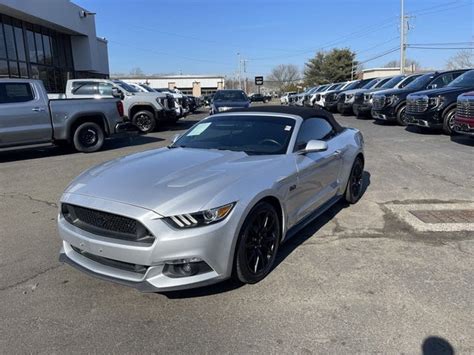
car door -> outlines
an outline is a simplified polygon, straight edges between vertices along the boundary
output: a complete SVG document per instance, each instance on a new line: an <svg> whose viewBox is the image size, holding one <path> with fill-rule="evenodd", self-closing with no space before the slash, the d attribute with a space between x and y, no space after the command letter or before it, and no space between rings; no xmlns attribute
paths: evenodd
<svg viewBox="0 0 474 355"><path fill-rule="evenodd" d="M52 140L52 130L50 118L46 100L39 93L35 91L31 84L27 82L4 82L0 84L0 147L27 144L42 143Z"/></svg>
<svg viewBox="0 0 474 355"><path fill-rule="evenodd" d="M311 118L305 120L302 124L297 137L294 152L294 157L297 170L297 183L290 198L289 207L292 212L290 218L290 224L295 224L320 207L336 195L340 184L339 176L342 164L342 152L337 141L337 136L333 128L327 120L320 118ZM329 146L326 151L301 154L299 151L304 148L309 140L325 140Z"/></svg>

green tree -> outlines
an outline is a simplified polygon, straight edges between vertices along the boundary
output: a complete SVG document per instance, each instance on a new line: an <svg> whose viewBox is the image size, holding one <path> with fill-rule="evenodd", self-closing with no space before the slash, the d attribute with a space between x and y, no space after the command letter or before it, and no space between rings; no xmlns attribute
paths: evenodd
<svg viewBox="0 0 474 355"><path fill-rule="evenodd" d="M359 64L355 60L355 53L350 50L351 49L345 48L339 49L335 48L328 52L321 52L316 53L315 57L309 60L305 65L304 77L306 85L315 85L331 83L343 81L351 79L352 70Z"/></svg>

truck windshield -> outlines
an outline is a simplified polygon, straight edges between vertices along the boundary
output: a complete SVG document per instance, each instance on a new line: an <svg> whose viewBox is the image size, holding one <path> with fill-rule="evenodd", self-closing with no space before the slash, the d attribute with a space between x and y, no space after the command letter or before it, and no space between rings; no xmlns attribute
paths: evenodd
<svg viewBox="0 0 474 355"><path fill-rule="evenodd" d="M457 78L447 85L449 87L467 87L474 88L474 70L470 70Z"/></svg>
<svg viewBox="0 0 474 355"><path fill-rule="evenodd" d="M349 84L349 85L344 88L344 90L350 90L355 89L359 87L360 81L356 81Z"/></svg>
<svg viewBox="0 0 474 355"><path fill-rule="evenodd" d="M247 101L247 98L243 91L237 90L222 90L215 93L213 100L216 101Z"/></svg>
<svg viewBox="0 0 474 355"><path fill-rule="evenodd" d="M129 92L136 93L140 92L139 90L124 82L116 82L116 84L126 91Z"/></svg>
<svg viewBox="0 0 474 355"><path fill-rule="evenodd" d="M378 81L376 80L378 79L374 79L370 81L369 82L360 88L365 89L370 89L374 86L375 86Z"/></svg>
<svg viewBox="0 0 474 355"><path fill-rule="evenodd" d="M409 90L419 90L424 89L429 82L434 78L435 74L433 73L429 73L424 75L423 75L414 80L412 83L408 84L405 88Z"/></svg>
<svg viewBox="0 0 474 355"><path fill-rule="evenodd" d="M141 87L149 92L154 92L155 90L149 86L145 84L140 84Z"/></svg>
<svg viewBox="0 0 474 355"><path fill-rule="evenodd" d="M380 88L385 89L392 88L405 78L405 77L401 75L392 78L382 85Z"/></svg>

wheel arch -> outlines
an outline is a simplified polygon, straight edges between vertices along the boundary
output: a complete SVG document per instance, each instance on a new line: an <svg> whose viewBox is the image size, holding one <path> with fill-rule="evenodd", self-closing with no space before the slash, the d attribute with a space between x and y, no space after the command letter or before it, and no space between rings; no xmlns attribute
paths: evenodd
<svg viewBox="0 0 474 355"><path fill-rule="evenodd" d="M82 124L88 122L93 122L98 124L103 130L106 137L110 134L106 119L102 113L89 113L83 115L77 116L70 122L68 130L67 141L72 143L73 136L76 129Z"/></svg>

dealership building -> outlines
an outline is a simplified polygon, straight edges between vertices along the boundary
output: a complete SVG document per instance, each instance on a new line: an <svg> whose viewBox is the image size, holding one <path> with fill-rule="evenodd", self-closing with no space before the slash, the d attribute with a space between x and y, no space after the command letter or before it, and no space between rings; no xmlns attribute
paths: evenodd
<svg viewBox="0 0 474 355"><path fill-rule="evenodd" d="M153 88L167 88L171 89L178 88L183 94L198 96L212 94L216 92L216 91L225 87L225 77L221 75L167 75L165 76L130 76L126 77L120 76L115 78L131 83L144 83Z"/></svg>
<svg viewBox="0 0 474 355"><path fill-rule="evenodd" d="M88 11L67 0L0 0L0 77L41 79L44 83L47 90L52 93L59 93L64 92L66 80L74 78L108 78L109 72L107 41L96 36L95 14Z"/></svg>

